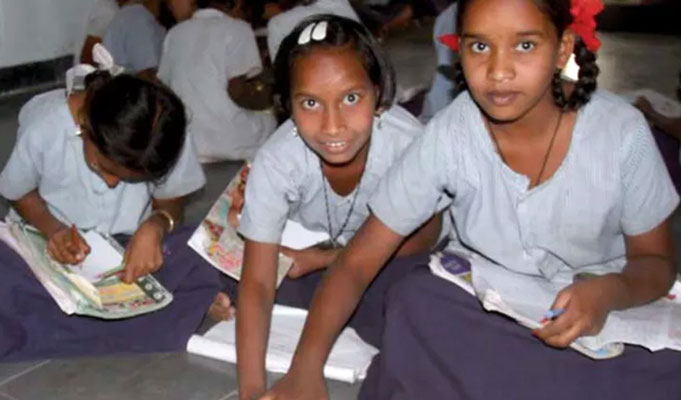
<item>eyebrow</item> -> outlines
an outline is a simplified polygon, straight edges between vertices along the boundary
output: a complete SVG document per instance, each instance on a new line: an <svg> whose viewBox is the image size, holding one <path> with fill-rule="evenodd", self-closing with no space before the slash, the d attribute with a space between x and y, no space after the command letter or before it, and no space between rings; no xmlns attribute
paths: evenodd
<svg viewBox="0 0 681 400"><path fill-rule="evenodd" d="M360 85L361 86L351 86L343 90L343 93L348 94L346 93L359 92L365 92L369 90L371 90L366 87L364 87ZM314 98L319 97L315 95L304 91L299 91L301 92L293 92L291 96L295 98L300 97L309 97Z"/></svg>
<svg viewBox="0 0 681 400"><path fill-rule="evenodd" d="M538 36L542 37L546 34L540 30L528 30L524 31L516 32L516 37ZM487 37L485 34L472 32L473 33L463 33L461 36L462 39L483 39Z"/></svg>

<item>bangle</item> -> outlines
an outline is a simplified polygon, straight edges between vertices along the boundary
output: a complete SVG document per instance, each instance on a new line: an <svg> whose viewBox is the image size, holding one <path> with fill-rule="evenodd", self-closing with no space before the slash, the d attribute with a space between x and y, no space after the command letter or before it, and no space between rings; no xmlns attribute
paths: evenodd
<svg viewBox="0 0 681 400"><path fill-rule="evenodd" d="M172 232L175 226L175 221L171 214L167 211L162 209L157 209L152 212L151 216L159 215L160 216L167 220L168 226L168 233Z"/></svg>

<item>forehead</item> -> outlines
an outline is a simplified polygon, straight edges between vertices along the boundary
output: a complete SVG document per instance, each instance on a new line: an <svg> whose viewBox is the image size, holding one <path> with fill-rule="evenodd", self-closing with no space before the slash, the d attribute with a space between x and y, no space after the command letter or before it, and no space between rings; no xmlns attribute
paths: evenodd
<svg viewBox="0 0 681 400"><path fill-rule="evenodd" d="M539 31L548 34L555 33L555 28L548 15L542 12L533 0L472 0L466 9L463 18L462 34L469 35L515 34L520 32Z"/></svg>
<svg viewBox="0 0 681 400"><path fill-rule="evenodd" d="M292 66L291 76L292 82L291 92L295 93L300 90L311 91L325 91L344 86L371 85L371 80L356 50L351 45L341 47L318 47L296 57Z"/></svg>

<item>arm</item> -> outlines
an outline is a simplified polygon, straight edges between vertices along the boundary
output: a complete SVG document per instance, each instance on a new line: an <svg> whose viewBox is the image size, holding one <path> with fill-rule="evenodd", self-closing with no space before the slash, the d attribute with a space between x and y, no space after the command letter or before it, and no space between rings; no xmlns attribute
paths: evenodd
<svg viewBox="0 0 681 400"><path fill-rule="evenodd" d="M644 97L639 97L635 105L644 114L651 124L665 133L681 141L681 117L675 118L669 118L657 112L649 101Z"/></svg>
<svg viewBox="0 0 681 400"><path fill-rule="evenodd" d="M364 291L403 240L402 236L392 231L372 214L353 238L346 249L330 268L328 274L318 288L312 303L308 317L288 374L273 387L273 391L265 398L272 399L286 399L319 398L324 397L323 367L333 344L336 338L356 307Z"/></svg>
<svg viewBox="0 0 681 400"><path fill-rule="evenodd" d="M267 80L263 73L250 79L244 76L240 76L229 80L228 87L228 92L231 99L238 105L243 108L251 110L264 110L273 107L272 86Z"/></svg>
<svg viewBox="0 0 681 400"><path fill-rule="evenodd" d="M622 310L650 303L666 295L673 284L676 274L674 262L669 220L665 220L659 226L644 234L626 237L627 264L621 273L613 273L574 283L560 292L551 309L563 308L567 309L561 316L536 332L537 336L548 344L557 347L566 347L579 336L597 334L602 328L609 312L615 310Z"/></svg>
<svg viewBox="0 0 681 400"><path fill-rule="evenodd" d="M404 256L424 253L428 252L436 245L442 229L443 212L436 214L416 231L406 238L406 239L397 250L396 256Z"/></svg>
<svg viewBox="0 0 681 400"><path fill-rule="evenodd" d="M80 62L86 64L94 65L95 63L92 54L92 50L95 45L102 42L102 38L94 36L87 35L84 42L80 55Z"/></svg>
<svg viewBox="0 0 681 400"><path fill-rule="evenodd" d="M237 362L239 393L239 398L243 400L255 398L264 392L266 386L265 363L265 357L272 311L276 287L276 269L279 246L275 244L257 242L246 239L244 254L244 266L239 286L238 308L236 325L237 351Z"/></svg>
<svg viewBox="0 0 681 400"><path fill-rule="evenodd" d="M36 188L19 199L14 201L10 201L13 208L17 211L19 215L31 225L35 227L48 238L48 252L55 260L61 263L74 264L80 263L91 250L83 238L79 234L75 241L70 228L53 216L44 200L40 195Z"/></svg>
<svg viewBox="0 0 681 400"><path fill-rule="evenodd" d="M171 225L177 224L181 220L184 201L182 197L166 199L152 199L152 214L137 229L127 246L124 262L125 268L121 277L124 282L131 283L142 276L154 272L160 268L163 263L163 253L162 244L165 234L171 230ZM159 210L169 214L172 219L173 223L161 212Z"/></svg>

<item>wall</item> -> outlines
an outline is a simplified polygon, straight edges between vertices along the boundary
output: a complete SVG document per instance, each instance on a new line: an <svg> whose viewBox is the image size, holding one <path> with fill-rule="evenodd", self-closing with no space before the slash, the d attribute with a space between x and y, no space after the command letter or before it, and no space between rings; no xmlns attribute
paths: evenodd
<svg viewBox="0 0 681 400"><path fill-rule="evenodd" d="M0 68L48 60L73 53L76 40L82 33L84 20L90 6L95 0L0 0Z"/></svg>

